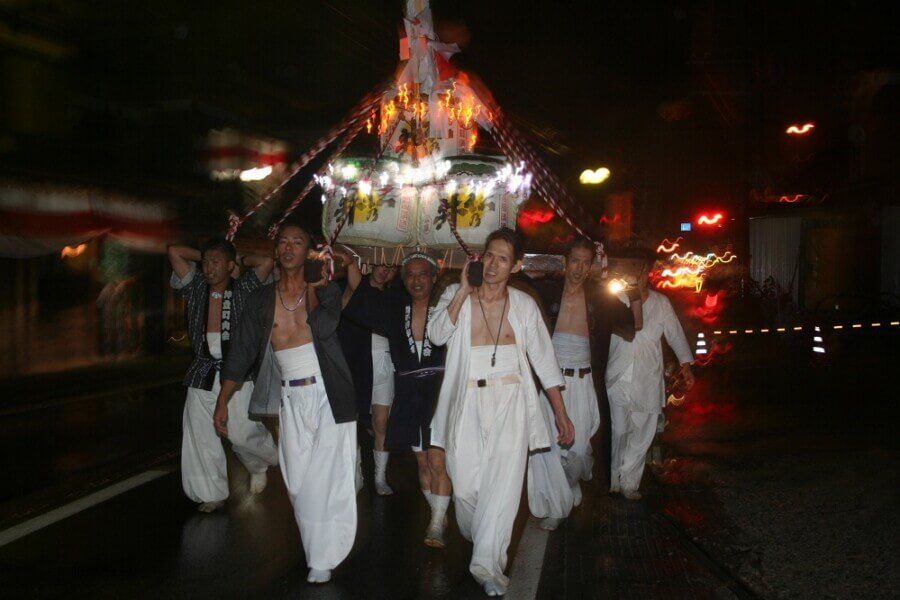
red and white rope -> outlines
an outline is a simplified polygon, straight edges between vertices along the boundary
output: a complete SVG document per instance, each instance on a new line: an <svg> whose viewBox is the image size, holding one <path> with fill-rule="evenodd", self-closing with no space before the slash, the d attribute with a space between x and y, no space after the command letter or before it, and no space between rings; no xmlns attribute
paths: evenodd
<svg viewBox="0 0 900 600"><path fill-rule="evenodd" d="M267 203L290 181L317 156L329 146L349 128L355 124L364 124L369 113L381 100L383 93L384 86L380 86L367 95L350 110L345 118L322 137L306 152L292 164L288 172L279 184L271 190L258 202L241 216L234 218L229 217L226 239L233 240L242 224Z"/></svg>

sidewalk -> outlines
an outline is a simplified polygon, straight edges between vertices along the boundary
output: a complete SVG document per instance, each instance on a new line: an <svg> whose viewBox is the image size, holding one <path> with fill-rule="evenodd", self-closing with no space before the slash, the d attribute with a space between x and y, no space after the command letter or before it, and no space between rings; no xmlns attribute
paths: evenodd
<svg viewBox="0 0 900 600"><path fill-rule="evenodd" d="M608 496L602 484L596 480L582 484L585 500L549 539L541 581L537 597L574 599L587 598L646 599L701 598L720 599L737 597L723 580L715 576L709 566L678 533L654 513L646 499L639 502L630 502L618 495Z"/></svg>

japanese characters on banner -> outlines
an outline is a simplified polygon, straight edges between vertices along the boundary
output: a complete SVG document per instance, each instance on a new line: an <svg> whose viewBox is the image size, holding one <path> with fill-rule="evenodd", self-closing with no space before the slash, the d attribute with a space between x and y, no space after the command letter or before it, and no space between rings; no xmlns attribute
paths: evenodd
<svg viewBox="0 0 900 600"><path fill-rule="evenodd" d="M521 166L514 168L498 157L466 157L437 161L425 161L417 168L393 159L381 161L373 167L371 159L344 159L330 166L328 174L317 181L324 191L323 232L330 238L343 219L344 223L338 238L339 243L386 246L422 246L440 250L457 248L459 243L449 227L454 216L457 232L465 243L479 249L488 233L500 227L515 227L519 204L529 196L531 179Z"/></svg>

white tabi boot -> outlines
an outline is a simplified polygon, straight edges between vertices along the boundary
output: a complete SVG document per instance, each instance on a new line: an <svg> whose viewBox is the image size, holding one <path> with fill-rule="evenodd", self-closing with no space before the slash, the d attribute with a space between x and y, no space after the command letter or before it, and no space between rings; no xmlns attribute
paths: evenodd
<svg viewBox="0 0 900 600"><path fill-rule="evenodd" d="M201 503L198 507L198 511L205 513L211 513L223 507L226 501L222 500L221 501L217 501Z"/></svg>
<svg viewBox="0 0 900 600"><path fill-rule="evenodd" d="M307 580L310 583L327 583L331 578L332 570L326 570L310 569Z"/></svg>
<svg viewBox="0 0 900 600"><path fill-rule="evenodd" d="M376 493L380 496L388 496L393 494L393 490L388 484L386 480L386 472L387 464L389 459L390 453L386 451L373 450L375 466L375 483Z"/></svg>
<svg viewBox="0 0 900 600"><path fill-rule="evenodd" d="M562 519L558 518L551 517L547 517L542 519L540 523L540 528L548 531L552 531L556 530L562 521Z"/></svg>
<svg viewBox="0 0 900 600"><path fill-rule="evenodd" d="M451 496L431 495L432 512L431 519L426 532L424 543L430 547L441 548L445 548L444 532L447 525L447 521L446 512L448 508Z"/></svg>
<svg viewBox="0 0 900 600"><path fill-rule="evenodd" d="M267 474L265 470L260 473L251 473L249 489L250 493L256 495L264 491L267 485Z"/></svg>
<svg viewBox="0 0 900 600"><path fill-rule="evenodd" d="M490 597L497 597L506 595L506 590L504 587L493 581L486 581L483 586L486 595Z"/></svg>

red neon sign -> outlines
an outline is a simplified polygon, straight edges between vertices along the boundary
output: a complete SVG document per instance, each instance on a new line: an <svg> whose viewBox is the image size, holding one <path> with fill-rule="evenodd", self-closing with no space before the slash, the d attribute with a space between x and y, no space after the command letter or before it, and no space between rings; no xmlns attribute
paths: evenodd
<svg viewBox="0 0 900 600"><path fill-rule="evenodd" d="M553 219L554 215L553 211L547 210L533 209L524 211L520 214L519 219L521 225L526 227L546 223Z"/></svg>
<svg viewBox="0 0 900 600"><path fill-rule="evenodd" d="M708 226L719 224L724 218L724 213L718 212L710 216L706 214L702 214L698 217L696 221L698 225L710 225Z"/></svg>

